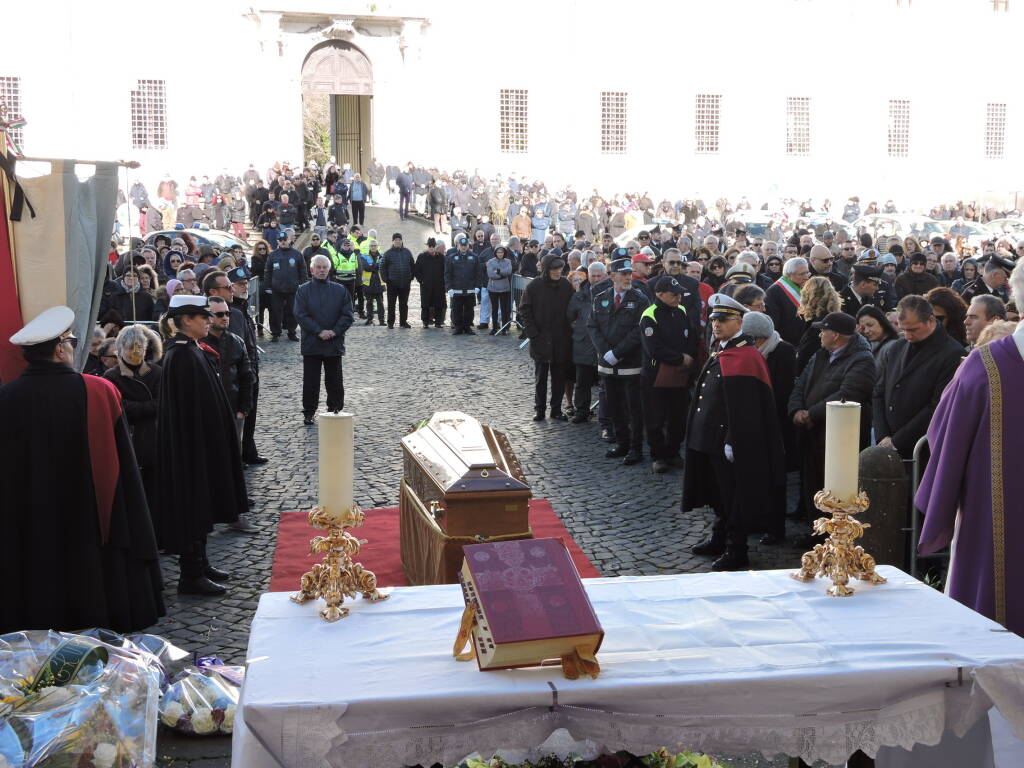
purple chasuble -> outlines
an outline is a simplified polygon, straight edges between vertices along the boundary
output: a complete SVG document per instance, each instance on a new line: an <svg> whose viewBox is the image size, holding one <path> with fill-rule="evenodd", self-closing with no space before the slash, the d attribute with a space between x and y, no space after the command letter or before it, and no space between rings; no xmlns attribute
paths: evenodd
<svg viewBox="0 0 1024 768"><path fill-rule="evenodd" d="M1018 333L987 345L992 357L988 367L981 349L972 350L944 391L927 431L931 455L914 502L926 514L918 550L927 555L953 543L954 551L946 591L953 598L1024 636L1024 500L1024 359L1017 342L1024 342L1024 334ZM998 382L998 388L990 390L990 376Z"/></svg>

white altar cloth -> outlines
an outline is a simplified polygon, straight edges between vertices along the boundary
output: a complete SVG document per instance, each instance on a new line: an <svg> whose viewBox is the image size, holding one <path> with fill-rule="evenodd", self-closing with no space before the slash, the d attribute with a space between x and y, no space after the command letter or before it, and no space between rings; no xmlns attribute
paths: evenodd
<svg viewBox="0 0 1024 768"><path fill-rule="evenodd" d="M306 767L363 768L454 762L476 750L488 755L498 748L525 749L541 743L557 728L567 728L573 737L640 754L665 746L733 755L758 750L839 764L856 748L874 757L883 746L937 745L946 731L962 736L994 705L1024 738L1024 640L894 568L882 566L889 583L875 587L856 581L856 595L845 599L825 596L825 580L802 583L789 578L789 570L583 580L606 634L599 654L600 678L566 681L557 667L480 672L474 662L456 662L450 655L464 604L458 585L395 588L387 602L351 602L352 615L331 625L318 618L319 602L296 606L285 592L263 594L251 629L248 667L233 743L234 768Z"/></svg>

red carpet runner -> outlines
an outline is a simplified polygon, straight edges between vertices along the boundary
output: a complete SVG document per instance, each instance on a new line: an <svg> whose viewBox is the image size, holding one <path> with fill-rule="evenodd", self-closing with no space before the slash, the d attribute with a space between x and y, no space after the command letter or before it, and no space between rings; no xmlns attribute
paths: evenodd
<svg viewBox="0 0 1024 768"><path fill-rule="evenodd" d="M351 531L357 538L368 540L356 559L376 574L379 586L407 586L408 582L402 569L399 538L399 507L366 510L366 520L362 526ZM309 543L312 537L321 533L308 524L306 511L299 510L283 513L280 520L269 591L297 591L302 574L322 558L309 555ZM601 575L574 541L545 499L534 499L529 502L529 522L536 538L562 538L582 578L597 577Z"/></svg>

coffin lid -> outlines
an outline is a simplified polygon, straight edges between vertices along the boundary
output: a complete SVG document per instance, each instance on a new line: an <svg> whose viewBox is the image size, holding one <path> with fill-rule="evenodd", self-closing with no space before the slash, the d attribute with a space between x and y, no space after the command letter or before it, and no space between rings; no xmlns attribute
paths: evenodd
<svg viewBox="0 0 1024 768"><path fill-rule="evenodd" d="M502 435L482 425L474 418L458 411L434 412L432 417L402 439L403 447L434 480L437 486L446 492L513 491L529 490L528 486L513 474L514 455L504 455L500 442L505 442Z"/></svg>

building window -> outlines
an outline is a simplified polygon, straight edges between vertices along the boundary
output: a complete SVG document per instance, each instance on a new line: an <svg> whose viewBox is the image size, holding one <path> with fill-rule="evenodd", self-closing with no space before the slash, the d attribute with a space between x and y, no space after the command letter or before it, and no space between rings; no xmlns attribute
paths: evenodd
<svg viewBox="0 0 1024 768"><path fill-rule="evenodd" d="M1002 11L1008 11L1009 4L1009 0L992 0L993 10L997 12Z"/></svg>
<svg viewBox="0 0 1024 768"><path fill-rule="evenodd" d="M524 89L501 89L499 98L500 124L500 151L510 153L524 153L528 151L528 91Z"/></svg>
<svg viewBox="0 0 1024 768"><path fill-rule="evenodd" d="M5 109L4 119L9 121L17 117L22 117L21 92L20 77L12 76L0 76L0 100L3 104ZM8 131L10 141L20 148L23 144L24 138L23 127L19 126L12 128Z"/></svg>
<svg viewBox="0 0 1024 768"><path fill-rule="evenodd" d="M137 90L131 91L131 122L133 149L167 149L166 108L166 85L164 80L138 80Z"/></svg>
<svg viewBox="0 0 1024 768"><path fill-rule="evenodd" d="M697 94L695 112L695 152L699 154L712 154L719 152L720 105L721 95L715 94Z"/></svg>
<svg viewBox="0 0 1024 768"><path fill-rule="evenodd" d="M906 157L909 153L910 107L910 100L889 100L888 119L888 156L893 157Z"/></svg>
<svg viewBox="0 0 1024 768"><path fill-rule="evenodd" d="M786 110L786 155L810 155L810 97L787 97Z"/></svg>
<svg viewBox="0 0 1024 768"><path fill-rule="evenodd" d="M1006 103L988 103L986 113L985 138L985 157L990 158L1002 158L1004 154L1006 119Z"/></svg>
<svg viewBox="0 0 1024 768"><path fill-rule="evenodd" d="M606 92L601 92L601 152L605 154L618 154L625 153L627 146L627 111L628 94L624 92Z"/></svg>

